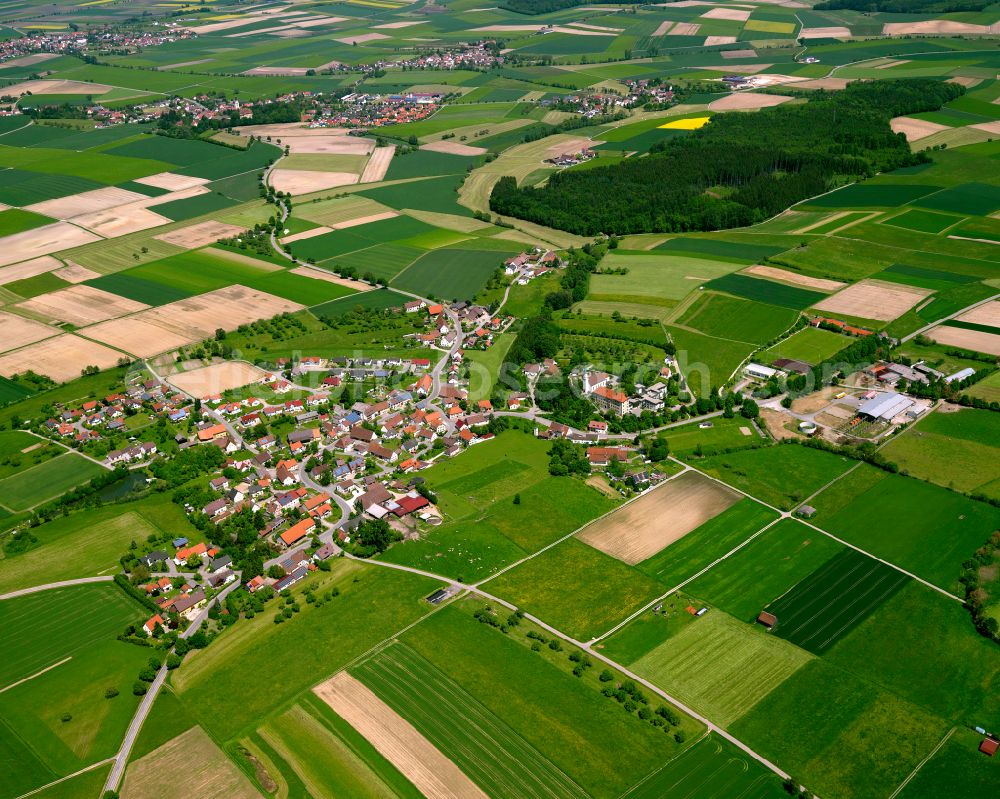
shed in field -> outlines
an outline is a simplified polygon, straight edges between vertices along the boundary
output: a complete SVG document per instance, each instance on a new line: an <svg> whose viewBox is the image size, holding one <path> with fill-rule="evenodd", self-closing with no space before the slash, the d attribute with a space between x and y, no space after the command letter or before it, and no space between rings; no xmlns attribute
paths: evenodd
<svg viewBox="0 0 1000 799"><path fill-rule="evenodd" d="M1000 741L987 736L981 743L979 747L979 751L984 753L988 756L993 757L1000 747Z"/></svg>
<svg viewBox="0 0 1000 799"><path fill-rule="evenodd" d="M773 614L763 609L757 617L757 622L769 630L774 628L777 623L777 617Z"/></svg>

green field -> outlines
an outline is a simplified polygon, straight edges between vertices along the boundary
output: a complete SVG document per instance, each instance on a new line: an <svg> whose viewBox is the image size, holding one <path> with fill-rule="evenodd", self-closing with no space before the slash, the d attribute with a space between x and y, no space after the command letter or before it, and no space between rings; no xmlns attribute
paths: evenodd
<svg viewBox="0 0 1000 799"><path fill-rule="evenodd" d="M502 268L504 260L516 252L512 249L505 251L483 251L471 249L446 248L432 251L420 257L391 281L393 287L430 297L437 297L447 300L470 300L483 290L487 281L496 270Z"/></svg>
<svg viewBox="0 0 1000 799"><path fill-rule="evenodd" d="M922 481L883 472L866 465L862 465L811 501L818 511L812 522L866 551L897 565L947 590L956 591L962 565L1000 524L1000 510ZM878 524L872 524L868 515L868 508L880 508Z"/></svg>
<svg viewBox="0 0 1000 799"><path fill-rule="evenodd" d="M354 294L315 306L311 309L314 315L321 318L325 317L334 318L351 313L357 309L370 310L374 309L401 308L408 300L407 296L385 289L377 290Z"/></svg>
<svg viewBox="0 0 1000 799"><path fill-rule="evenodd" d="M746 714L812 658L810 654L760 630L738 621L719 610L712 609L629 667L716 723L727 727Z"/></svg>
<svg viewBox="0 0 1000 799"><path fill-rule="evenodd" d="M661 799L666 796L693 797L700 799L777 799L787 795L782 789L778 778L721 737L711 734L698 742L684 753L668 763L661 769L623 795L623 799Z"/></svg>
<svg viewBox="0 0 1000 799"><path fill-rule="evenodd" d="M0 594L45 582L111 574L133 539L141 544L152 534L190 535L195 532L180 507L163 494L155 494L148 498L133 502L89 509L55 519L30 530L39 542L23 552L0 557Z"/></svg>
<svg viewBox="0 0 1000 799"><path fill-rule="evenodd" d="M568 799L582 795L581 787L446 675L405 644L397 644L384 649L351 670L351 674L363 682L383 700L410 722L443 753L448 753L453 761L493 798L510 799L537 795Z"/></svg>
<svg viewBox="0 0 1000 799"><path fill-rule="evenodd" d="M0 211L0 236L8 236L36 228L57 221L40 214L15 208Z"/></svg>
<svg viewBox="0 0 1000 799"><path fill-rule="evenodd" d="M795 310L713 293L706 293L699 296L675 321L676 325L690 328L705 335L722 339L761 345L776 337L790 328L799 316ZM780 289L785 288L779 284L771 284Z"/></svg>
<svg viewBox="0 0 1000 799"><path fill-rule="evenodd" d="M994 185L976 182L971 182L948 188L930 195L921 197L915 204L926 208L972 216L987 216L1000 209L1000 187Z"/></svg>
<svg viewBox="0 0 1000 799"><path fill-rule="evenodd" d="M627 270L626 274L598 274L591 278L589 298L598 299L603 296L627 296L650 297L667 300L680 300L700 285L737 270L740 266L731 262L666 253L637 251L633 252L612 251L602 261L602 268Z"/></svg>
<svg viewBox="0 0 1000 799"><path fill-rule="evenodd" d="M783 510L788 510L850 468L855 463L845 458L815 449L792 445L781 446L717 455L695 463L697 468Z"/></svg>
<svg viewBox="0 0 1000 799"><path fill-rule="evenodd" d="M909 582L910 578L887 565L852 549L845 548L765 608L779 619L775 630L779 636L809 651L821 655Z"/></svg>
<svg viewBox="0 0 1000 799"><path fill-rule="evenodd" d="M918 209L909 209L898 215L884 221L883 224L924 233L937 234L962 221L962 217L956 217Z"/></svg>
<svg viewBox="0 0 1000 799"><path fill-rule="evenodd" d="M13 511L23 511L56 497L96 476L105 473L103 468L75 453L67 453L6 478L0 481L0 496L5 507Z"/></svg>
<svg viewBox="0 0 1000 799"><path fill-rule="evenodd" d="M990 793L1000 778L1000 762L996 757L988 758L977 750L983 737L968 729L958 729L953 736L920 771L900 795L901 799L933 799L951 794L963 796L981 796Z"/></svg>
<svg viewBox="0 0 1000 799"><path fill-rule="evenodd" d="M924 185L867 182L858 184L853 184L822 196L805 201L803 205L807 207L828 208L878 208L883 207L894 208L915 201L940 189L938 186Z"/></svg>
<svg viewBox="0 0 1000 799"><path fill-rule="evenodd" d="M988 402L1000 402L1000 372L994 372L968 390L970 396L986 400Z"/></svg>
<svg viewBox="0 0 1000 799"><path fill-rule="evenodd" d="M801 310L816 304L825 298L825 294L742 274L729 274L706 283L706 288L733 295L737 297L795 310Z"/></svg>
<svg viewBox="0 0 1000 799"><path fill-rule="evenodd" d="M585 641L600 635L662 593L663 586L636 569L575 539L571 538L489 581L487 590L503 598L581 641Z"/></svg>
<svg viewBox="0 0 1000 799"><path fill-rule="evenodd" d="M774 599L781 596L833 556L844 548L831 539L791 519L785 519L766 531L738 552L714 566L706 573L686 586L685 590L747 623L753 623L761 610Z"/></svg>
<svg viewBox="0 0 1000 799"><path fill-rule="evenodd" d="M692 390L698 396L708 396L712 388L725 384L756 347L754 344L709 336L686 328L673 325L663 325L677 348L677 360L681 371Z"/></svg>
<svg viewBox="0 0 1000 799"><path fill-rule="evenodd" d="M778 359L800 360L814 366L819 364L851 344L851 339L837 333L809 326L798 331L787 338L780 341L759 355L759 359L765 363L772 363Z"/></svg>
<svg viewBox="0 0 1000 799"><path fill-rule="evenodd" d="M980 493L988 497L1000 499L1000 421L992 411L964 409L947 413L939 411L931 414L891 441L883 450L886 456L912 476L963 492Z"/></svg>

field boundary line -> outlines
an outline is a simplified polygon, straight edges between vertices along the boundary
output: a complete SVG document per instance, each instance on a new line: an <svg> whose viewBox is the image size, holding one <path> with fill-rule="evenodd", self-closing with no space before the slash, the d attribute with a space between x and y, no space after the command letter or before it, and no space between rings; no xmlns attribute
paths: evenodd
<svg viewBox="0 0 1000 799"><path fill-rule="evenodd" d="M486 583L524 563L538 556L580 533L587 528L642 498L661 486L665 485L684 474L691 468L684 464L680 464L686 467L676 474L656 485L648 488L598 517L589 521L553 542L517 561L506 566L500 570L475 583L470 584L474 589Z"/></svg>
<svg viewBox="0 0 1000 799"><path fill-rule="evenodd" d="M16 590L5 594L0 595L0 601L12 599L46 590L96 583L107 582L113 582L114 576L96 576L90 577L73 579L38 585Z"/></svg>
<svg viewBox="0 0 1000 799"><path fill-rule="evenodd" d="M31 680L36 678L57 667L73 659L71 655L61 660L44 668L37 672L8 685L0 689L0 694L1 694Z"/></svg>
<svg viewBox="0 0 1000 799"><path fill-rule="evenodd" d="M631 786L623 793L619 795L618 799L625 799L635 791L665 769L668 766L689 752L702 741L707 738L712 734L711 730L706 728L704 732L694 741L688 746L674 756L670 758L658 768L648 774L638 782Z"/></svg>
<svg viewBox="0 0 1000 799"><path fill-rule="evenodd" d="M96 762L73 773L60 778L45 785L43 785L19 796L15 799L24 799L37 794L49 788L67 781L114 761L114 756L106 759Z"/></svg>
<svg viewBox="0 0 1000 799"><path fill-rule="evenodd" d="M888 798L889 799L895 799L918 773L927 762L943 747L956 731L958 727L952 727L943 737L933 749L924 757Z"/></svg>
<svg viewBox="0 0 1000 799"><path fill-rule="evenodd" d="M751 535L731 550L710 563L694 574L681 582L662 595L657 597L601 635L592 639L587 644L588 649L596 643L609 637L655 605L695 580L702 576L717 565L745 547L772 527L785 519L779 516Z"/></svg>

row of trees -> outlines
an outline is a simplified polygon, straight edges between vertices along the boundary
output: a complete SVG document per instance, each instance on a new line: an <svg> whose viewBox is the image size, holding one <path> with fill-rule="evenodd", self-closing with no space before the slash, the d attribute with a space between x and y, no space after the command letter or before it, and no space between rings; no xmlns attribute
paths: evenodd
<svg viewBox="0 0 1000 799"><path fill-rule="evenodd" d="M854 83L838 93L819 92L805 103L766 109L754 114L717 114L708 125L686 136L665 138L651 149L650 157L627 159L619 164L582 171L556 172L544 187L519 187L513 177L502 177L493 189L489 205L494 212L537 222L583 235L710 230L750 225L770 218L791 205L841 184L930 160L926 153L911 154L905 138L892 132L889 122L894 116L936 109L965 91L962 87L925 79Z"/></svg>

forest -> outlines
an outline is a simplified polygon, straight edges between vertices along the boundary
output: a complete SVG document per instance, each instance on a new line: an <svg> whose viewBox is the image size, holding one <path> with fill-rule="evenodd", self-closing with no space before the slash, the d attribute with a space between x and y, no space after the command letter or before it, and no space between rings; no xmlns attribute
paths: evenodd
<svg viewBox="0 0 1000 799"><path fill-rule="evenodd" d="M817 92L807 96L805 103L784 105L751 113L717 113L708 125L686 136L665 139L652 148L648 157L630 158L612 166L555 173L543 188L518 187L514 178L507 176L498 181L489 200L492 211L585 235L714 230L756 224L805 199L843 184L930 160L926 153L911 153L904 136L892 132L889 122L894 116L936 110L965 91L962 87L928 79L852 83L839 92Z"/></svg>
<svg viewBox="0 0 1000 799"><path fill-rule="evenodd" d="M543 14L583 5L586 0L503 0L498 4L502 8L517 13L532 15ZM608 4L625 4L628 0L608 0Z"/></svg>
<svg viewBox="0 0 1000 799"><path fill-rule="evenodd" d="M905 14L976 12L994 4L997 0L827 0L815 6L817 11L832 10L850 10L865 13L875 12Z"/></svg>

